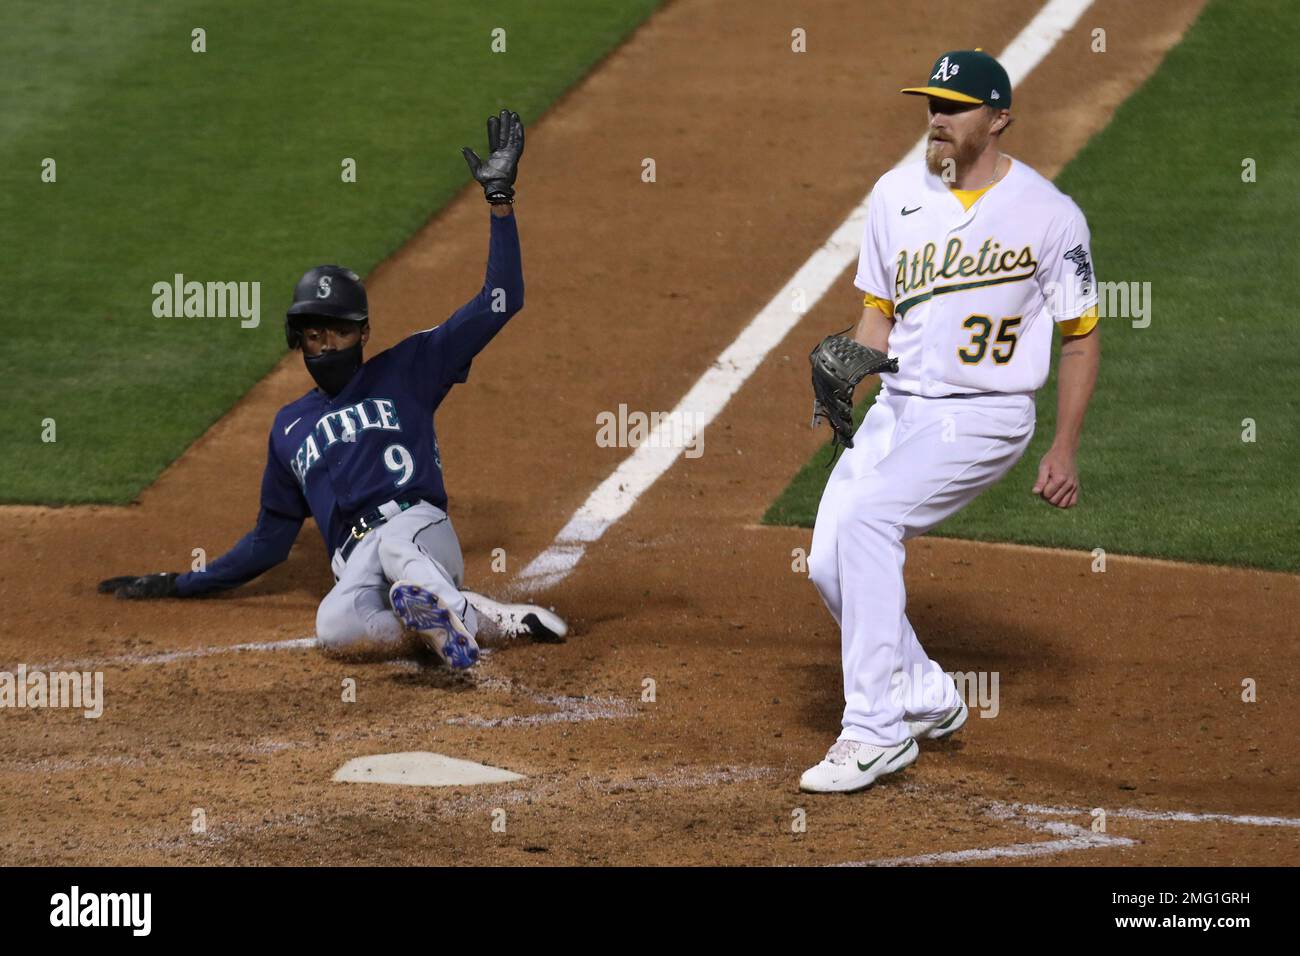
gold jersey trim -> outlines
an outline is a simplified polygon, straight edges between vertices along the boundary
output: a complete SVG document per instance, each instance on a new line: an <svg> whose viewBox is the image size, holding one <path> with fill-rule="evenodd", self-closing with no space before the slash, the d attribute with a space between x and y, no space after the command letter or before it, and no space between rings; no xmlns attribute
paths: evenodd
<svg viewBox="0 0 1300 956"><path fill-rule="evenodd" d="M1092 331L1099 321L1098 308L1094 306L1077 318L1058 322L1063 336L1083 336Z"/></svg>
<svg viewBox="0 0 1300 956"><path fill-rule="evenodd" d="M864 307L875 307L884 314L888 318L894 318L894 306L892 301L872 295L871 293L866 293L864 297Z"/></svg>

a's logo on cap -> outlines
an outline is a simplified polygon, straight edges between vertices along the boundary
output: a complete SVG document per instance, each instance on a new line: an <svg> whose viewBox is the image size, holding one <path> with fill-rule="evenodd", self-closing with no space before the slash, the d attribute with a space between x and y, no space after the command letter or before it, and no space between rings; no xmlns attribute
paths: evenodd
<svg viewBox="0 0 1300 956"><path fill-rule="evenodd" d="M321 276L318 280L317 298L324 299L328 298L331 293L331 277L327 275Z"/></svg>
<svg viewBox="0 0 1300 956"><path fill-rule="evenodd" d="M1000 95L995 88L990 95L990 100L996 100L1000 99Z"/></svg>
<svg viewBox="0 0 1300 956"><path fill-rule="evenodd" d="M949 64L949 58L946 56L939 61L938 68L931 78L943 82L947 81L958 74L960 67L956 64Z"/></svg>

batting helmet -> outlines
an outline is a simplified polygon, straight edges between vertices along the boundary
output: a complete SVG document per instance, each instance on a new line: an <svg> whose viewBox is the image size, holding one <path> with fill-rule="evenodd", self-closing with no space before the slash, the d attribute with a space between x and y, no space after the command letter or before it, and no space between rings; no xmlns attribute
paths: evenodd
<svg viewBox="0 0 1300 956"><path fill-rule="evenodd" d="M301 345L301 327L311 317L321 317L363 323L368 321L368 303L365 288L360 278L351 270L335 265L320 265L306 272L295 285L293 302L286 314L285 333L289 348L296 349Z"/></svg>

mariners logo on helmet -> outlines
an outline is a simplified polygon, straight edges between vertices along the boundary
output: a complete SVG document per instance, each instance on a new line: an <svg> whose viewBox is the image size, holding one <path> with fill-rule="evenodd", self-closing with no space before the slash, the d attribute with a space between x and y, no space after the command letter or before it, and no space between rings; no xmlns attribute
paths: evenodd
<svg viewBox="0 0 1300 956"><path fill-rule="evenodd" d="M326 318L363 323L368 321L368 302L364 285L355 272L337 265L320 265L304 273L295 286L294 301L287 311L285 331L289 349L299 348L301 341L300 328L311 318Z"/></svg>

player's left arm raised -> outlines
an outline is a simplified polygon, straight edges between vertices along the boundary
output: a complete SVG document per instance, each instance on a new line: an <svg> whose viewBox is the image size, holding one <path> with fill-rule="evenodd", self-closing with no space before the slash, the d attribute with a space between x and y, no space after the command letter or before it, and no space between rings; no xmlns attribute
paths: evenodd
<svg viewBox="0 0 1300 956"><path fill-rule="evenodd" d="M519 239L513 205L518 165L524 149L524 127L517 113L502 110L498 116L489 118L487 125L489 153L485 160L467 147L461 150L474 178L482 187L492 213L488 257L484 283L477 295L459 309L440 327L438 347L449 371L463 370L472 359L523 306L524 288Z"/></svg>
<svg viewBox="0 0 1300 956"><path fill-rule="evenodd" d="M1033 492L1058 508L1071 508L1079 499L1079 483L1076 460L1084 419L1097 377L1100 359L1100 326L1094 325L1085 335L1063 335L1058 370L1058 410L1055 436L1052 444L1041 460Z"/></svg>
<svg viewBox="0 0 1300 956"><path fill-rule="evenodd" d="M396 348L405 349L414 379L422 384L424 398L436 404L452 384L466 381L472 360L524 305L524 285L519 236L513 207L518 164L524 149L524 128L518 114L504 109L487 121L489 151L485 159L466 146L461 150L474 180L481 186L491 211L488 256L484 282L477 294L437 326L409 337Z"/></svg>
<svg viewBox="0 0 1300 956"><path fill-rule="evenodd" d="M484 161L470 147L463 147L462 152L472 176L483 187L487 201L493 206L492 212L495 217L502 218L512 214L518 163L524 150L524 129L518 113L502 109L497 116L489 117L487 124L489 155Z"/></svg>

